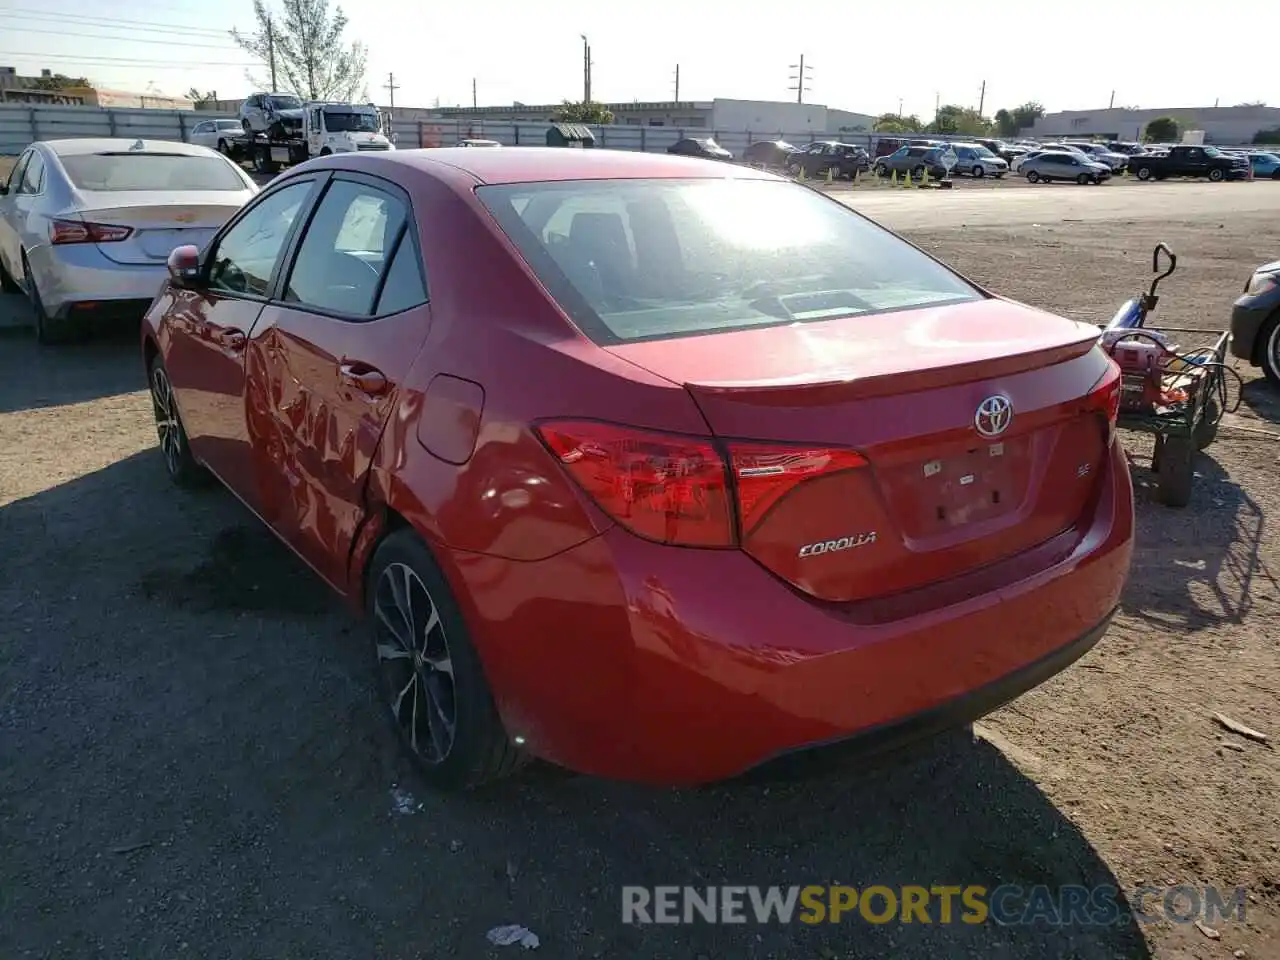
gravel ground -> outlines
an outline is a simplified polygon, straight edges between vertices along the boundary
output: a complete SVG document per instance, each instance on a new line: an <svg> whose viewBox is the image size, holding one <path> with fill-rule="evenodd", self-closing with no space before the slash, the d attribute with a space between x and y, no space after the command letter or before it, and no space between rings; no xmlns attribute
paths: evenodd
<svg viewBox="0 0 1280 960"><path fill-rule="evenodd" d="M1280 399L1248 371L1244 402L1202 464L1193 505L1175 512L1152 502L1142 439L1127 436L1139 482L1140 541L1122 615L1106 641L1078 665L980 724L978 738L952 736L872 772L836 762L797 781L729 784L696 791L651 791L540 769L491 793L443 799L423 791L376 714L360 630L309 575L224 492L177 493L163 480L133 336L127 331L79 347L41 352L24 332L0 335L0 895L0 957L484 957L520 949L488 947L484 933L496 924L526 923L551 957L690 958L1207 958L1280 956L1280 764L1273 749L1219 730L1209 717L1216 710L1276 737L1279 678L1275 646L1280 548L1266 522L1277 517ZM1035 927L911 925L624 927L619 921L622 884L833 884L1216 884L1249 888L1247 923L1221 924L1217 941L1188 925ZM904 229L912 239L1000 292L1082 318L1105 318L1146 279L1150 245L1163 238L1181 255L1159 310L1169 325L1219 329L1251 266L1274 257L1280 235L1274 213L1174 221L1064 223L1040 212L1014 226ZM2 297L0 311L23 309L18 298Z"/></svg>

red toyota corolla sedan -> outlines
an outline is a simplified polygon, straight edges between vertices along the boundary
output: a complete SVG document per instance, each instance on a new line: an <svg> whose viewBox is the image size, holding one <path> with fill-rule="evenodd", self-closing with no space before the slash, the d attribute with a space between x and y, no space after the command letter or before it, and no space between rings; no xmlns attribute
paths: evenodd
<svg viewBox="0 0 1280 960"><path fill-rule="evenodd" d="M179 485L213 475L367 618L387 706L403 741L435 785L464 788L509 772L531 754L591 774L671 785L723 779L794 750L859 738L870 750L975 719L1067 666L1103 634L1129 571L1133 530L1132 482L1114 435L1119 372L1096 345L1098 329L992 296L886 230L817 191L767 174L699 159L609 151L524 148L495 151L444 149L330 156L277 177L200 252L180 247L144 325L144 350L165 466Z"/></svg>

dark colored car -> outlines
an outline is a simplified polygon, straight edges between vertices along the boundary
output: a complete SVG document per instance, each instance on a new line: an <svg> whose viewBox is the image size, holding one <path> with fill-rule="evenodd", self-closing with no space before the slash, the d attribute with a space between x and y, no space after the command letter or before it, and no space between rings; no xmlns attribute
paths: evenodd
<svg viewBox="0 0 1280 960"><path fill-rule="evenodd" d="M1105 145L1107 149L1117 153L1124 154L1131 157L1135 157L1146 152L1147 148L1141 143L1122 141L1108 141Z"/></svg>
<svg viewBox="0 0 1280 960"><path fill-rule="evenodd" d="M1250 175L1250 164L1247 157L1230 156L1210 145L1175 145L1164 155L1145 154L1133 156L1129 162L1129 167L1139 180L1162 180L1168 177L1183 177L1206 178L1214 182L1232 179L1247 179Z"/></svg>
<svg viewBox="0 0 1280 960"><path fill-rule="evenodd" d="M1012 167L1014 161L1025 155L1028 151L1023 148L1013 146L1001 140L981 138L973 141L983 146L1002 159Z"/></svg>
<svg viewBox="0 0 1280 960"><path fill-rule="evenodd" d="M1251 276L1241 296L1235 301L1231 319L1232 342L1231 349L1234 356L1262 369L1270 383L1280 386L1280 260L1258 267Z"/></svg>
<svg viewBox="0 0 1280 960"><path fill-rule="evenodd" d="M921 178L927 170L929 176L935 179L942 179L948 177L948 170L942 163L944 148L935 146L903 146L890 155L878 157L874 164L874 170L877 175L884 177L896 173L900 175L908 175L915 179Z"/></svg>
<svg viewBox="0 0 1280 960"><path fill-rule="evenodd" d="M742 157L743 162L756 165L762 165L769 168L785 168L788 158L799 149L787 141L781 140L757 141L750 144L744 151Z"/></svg>
<svg viewBox="0 0 1280 960"><path fill-rule="evenodd" d="M308 161L280 175L204 247L179 247L143 326L142 345L165 470L181 486L215 475L365 618L383 701L404 746L434 786L461 788L510 773L530 754L601 777L679 784L721 779L788 752L866 735L866 749L969 722L1063 669L1103 635L1129 572L1134 525L1131 477L1115 432L1120 380L1093 327L992 296L910 244L818 191L758 170L666 155L528 147L348 153Z"/></svg>
<svg viewBox="0 0 1280 960"><path fill-rule="evenodd" d="M720 145L712 138L684 138L669 146L666 153L683 156L698 157L715 160L730 161L734 159L732 153Z"/></svg>
<svg viewBox="0 0 1280 960"><path fill-rule="evenodd" d="M867 151L861 146L833 141L814 141L793 153L786 162L788 172L795 174L803 170L806 176L816 178L825 177L829 169L835 177L852 179L855 175L870 170L871 161Z"/></svg>

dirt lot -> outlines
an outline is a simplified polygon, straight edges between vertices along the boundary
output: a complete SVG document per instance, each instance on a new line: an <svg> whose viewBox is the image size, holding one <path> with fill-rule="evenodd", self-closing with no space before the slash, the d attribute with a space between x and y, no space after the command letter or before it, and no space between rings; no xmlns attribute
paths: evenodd
<svg viewBox="0 0 1280 960"><path fill-rule="evenodd" d="M1137 460L1140 538L1123 614L1106 640L1077 666L983 722L978 739L949 738L871 775L844 763L797 782L733 784L697 791L651 791L541 770L486 796L441 799L422 791L375 714L358 627L225 493L175 494L162 477L134 342L127 334L64 350L41 352L24 333L0 337L0 612L0 957L484 957L518 949L487 947L486 929L521 922L539 933L547 957L694 958L1208 958L1280 956L1280 767L1274 750L1217 728L1214 710L1280 737L1276 640L1280 441L1280 398L1249 372L1243 403L1205 459L1192 507L1176 512L1152 503L1141 438L1124 438ZM919 198L855 201L997 291L1080 318L1105 318L1146 280L1152 243L1163 238L1181 255L1159 310L1169 325L1219 329L1250 268L1278 254L1277 186L1260 184L1245 203L1220 191L1221 206L1259 210L1155 219L1161 201L1108 199L1086 222L1062 222L1072 196L1049 187L1030 203L922 206ZM1220 923L1216 941L1191 925L1020 927L944 925L636 928L619 924L621 884L831 884L1211 884L1248 888L1247 923ZM1186 185L1184 209L1213 208L1202 188Z"/></svg>

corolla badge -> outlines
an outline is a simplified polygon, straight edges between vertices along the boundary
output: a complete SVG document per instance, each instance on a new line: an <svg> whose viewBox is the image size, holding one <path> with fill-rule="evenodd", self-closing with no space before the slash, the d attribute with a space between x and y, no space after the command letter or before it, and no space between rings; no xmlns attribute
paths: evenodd
<svg viewBox="0 0 1280 960"><path fill-rule="evenodd" d="M1001 435L1008 429L1013 417L1012 404L1009 398L1003 395L993 395L982 401L975 412L974 425L978 433L985 438L991 438Z"/></svg>

